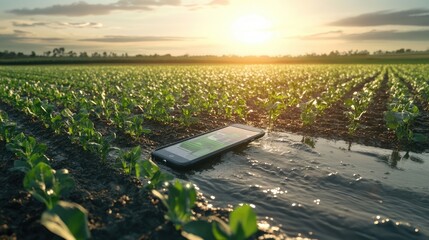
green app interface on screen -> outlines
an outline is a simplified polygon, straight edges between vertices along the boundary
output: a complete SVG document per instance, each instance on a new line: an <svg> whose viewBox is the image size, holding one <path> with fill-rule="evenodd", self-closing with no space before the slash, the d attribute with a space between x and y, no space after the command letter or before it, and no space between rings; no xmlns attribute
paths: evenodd
<svg viewBox="0 0 429 240"><path fill-rule="evenodd" d="M167 151L189 160L192 160L205 155L223 148L227 146L238 142L254 135L256 133L251 131L239 128L233 127L228 127L206 134L199 136L171 146L164 149Z"/></svg>

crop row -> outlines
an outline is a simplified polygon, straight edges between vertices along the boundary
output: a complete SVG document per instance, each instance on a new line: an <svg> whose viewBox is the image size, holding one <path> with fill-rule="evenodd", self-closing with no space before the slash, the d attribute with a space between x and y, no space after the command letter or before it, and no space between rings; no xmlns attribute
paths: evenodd
<svg viewBox="0 0 429 240"><path fill-rule="evenodd" d="M383 70L374 80L367 83L363 86L362 90L353 92L353 94L351 98L346 99L344 103L348 111L344 112L349 121L348 126L347 126L349 134L353 135L356 131L360 125L362 116L367 112L370 104L373 103L377 90L379 90L384 79L384 77L387 73L387 68L384 68Z"/></svg>
<svg viewBox="0 0 429 240"><path fill-rule="evenodd" d="M40 115L45 123L57 132L64 131L76 142L89 143L83 147L99 153L105 158L111 149L109 143L111 139L100 135L95 129L91 120L97 119L109 126L114 126L113 132L119 130L135 139L150 131L145 126L145 121L152 120L163 123L177 122L184 125L192 124L200 117L212 116L247 121L249 115L266 118L268 127L272 127L280 116L299 107L300 119L304 126L317 124L316 119L322 117L325 111L335 103L344 100L347 108L346 114L349 119L348 128L351 135L357 130L361 117L366 111L388 70L378 65L361 66L357 65L289 66L284 65L242 66L145 66L135 67L125 66L91 67L0 67L0 83L2 99L22 109L32 115ZM390 97L388 111L385 117L387 127L395 131L399 141L410 140L422 140L420 135L411 134L411 123L419 116L414 107L415 103L409 101L408 95L413 95L411 101L418 97L421 103L428 104L429 89L427 80L428 72L424 65L412 66L399 65L389 68L388 83ZM405 90L404 82L413 88L415 95ZM357 90L352 97L344 97L353 89ZM85 129L75 129L76 126L85 126ZM410 106L405 106L407 100Z"/></svg>
<svg viewBox="0 0 429 240"><path fill-rule="evenodd" d="M18 134L16 130L16 124L10 121L6 113L0 111L0 140L6 143L7 149L14 153L17 158L14 162L14 167L10 169L25 172L23 184L25 189L31 193L36 199L45 204L47 209L42 215L41 223L52 232L66 239L87 239L91 237L88 227L87 212L84 208L76 203L61 201L60 197L66 196L74 186L74 181L68 176L68 170L64 169L56 171L50 167L49 160L45 154L47 146L43 144L38 144L33 137L27 137L22 133ZM140 147L136 147L127 152L122 151L118 158L126 174L132 174L139 178L142 177L145 181L146 188L153 189L153 193L163 203L167 210L165 218L176 226L176 230L181 230L184 237L194 240L196 235L206 239L247 239L257 231L256 215L250 206L246 205L237 208L230 214L229 225L215 217L196 219L192 216L192 209L195 205L197 195L194 186L189 183L183 183L177 180L171 181L173 177L167 173L161 172L158 166L149 160L142 161Z"/></svg>
<svg viewBox="0 0 429 240"><path fill-rule="evenodd" d="M385 114L385 119L387 127L392 130L395 131L397 139L401 142L408 144L415 142L423 142L427 140L427 137L421 134L414 133L412 128L414 123L416 119L420 114L420 110L415 102L415 97L406 84L397 76L397 72L394 68L392 71L389 71L389 79L388 83L390 96L388 106L388 110Z"/></svg>
<svg viewBox="0 0 429 240"><path fill-rule="evenodd" d="M88 239L91 237L88 226L87 210L76 203L59 200L67 196L74 186L74 182L67 169L53 170L50 165L50 160L45 154L47 146L36 142L35 138L19 133L16 129L16 124L8 119L8 115L4 112L0 111L0 141L5 142L7 149L15 155L14 166L9 170L16 171L20 171L24 173L23 186L33 197L45 205L46 209L43 213L41 219L41 224L45 226L51 232L65 239Z"/></svg>
<svg viewBox="0 0 429 240"><path fill-rule="evenodd" d="M67 134L72 142L76 143L82 146L84 150L87 150L96 154L105 162L109 151L115 150L119 151L119 149L112 147L99 131L98 133L89 117L89 113L82 107L79 113L74 113L66 107L59 112L59 108L45 100L41 100L36 96L32 97L31 91L24 97L9 88L4 88L1 94L3 101L39 121L43 122L45 126L52 129L57 134ZM197 232L202 227L213 226L214 232L219 237L231 239L244 239L253 234L256 230L256 216L251 209L247 206L242 207L231 213L230 226L227 225L220 220L200 220L196 222L190 222L191 218L191 209L194 205L195 201L193 195L195 195L195 190L189 190L191 187L183 187L182 183L176 181L170 185L174 188L169 187L168 195L164 195L157 191L153 193L159 197L168 209L166 219L172 221L180 229L187 229L183 233L189 232L195 234L207 234L210 232ZM171 180L173 178L167 174L160 172L158 167L149 161L142 161L140 147L136 147L129 151L121 151L117 160L127 174L134 174L138 177L143 176L146 180L146 186L150 188L161 187L165 181ZM252 221L249 222L247 218L243 218L243 214L246 216L251 216ZM29 90L33 89L31 85L25 84L25 87ZM251 229L245 233L241 232L244 229ZM241 223L244 219L248 223Z"/></svg>
<svg viewBox="0 0 429 240"><path fill-rule="evenodd" d="M422 104L425 110L429 111L429 71L426 65L403 65L398 68L395 72L398 77L409 83L415 92L418 99Z"/></svg>
<svg viewBox="0 0 429 240"><path fill-rule="evenodd" d="M368 78L372 79L376 77L380 73L374 73L376 74L370 72L366 74L355 77L346 82L344 82L339 85L327 86L325 91L322 92L318 97L310 99L310 100L300 105L301 107L301 119L304 125L309 125L314 124L316 118L321 116L327 108L331 107L332 104L338 101L348 92L353 88L365 82Z"/></svg>
<svg viewBox="0 0 429 240"><path fill-rule="evenodd" d="M341 97L348 90L366 77L375 75L379 70L378 66L365 68L349 66L243 66L162 66L150 67L82 67L72 68L56 67L46 68L44 72L36 67L25 67L17 69L1 69L2 83L21 97L36 96L42 101L46 100L58 106L60 110L66 108L77 113L82 108L110 124L114 125L130 135L135 137L148 132L143 126L143 119L151 119L166 123L174 121L187 125L195 121L199 115L209 114L229 118L246 118L249 113L254 112L268 117L269 125L281 114L300 103L305 112L302 116L305 123L313 115L318 115L319 109L324 108ZM314 109L314 105L323 106Z"/></svg>

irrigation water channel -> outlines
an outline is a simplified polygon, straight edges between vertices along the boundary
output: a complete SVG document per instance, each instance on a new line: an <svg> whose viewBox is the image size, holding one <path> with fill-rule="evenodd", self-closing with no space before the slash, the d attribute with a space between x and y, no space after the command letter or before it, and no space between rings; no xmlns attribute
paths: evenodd
<svg viewBox="0 0 429 240"><path fill-rule="evenodd" d="M234 207L241 203L253 204L260 221L273 226L277 226L290 237L305 237L317 239L429 239L429 153L410 153L408 157L405 152L394 152L390 150L354 144L349 152L347 149L348 143L341 141L332 141L320 138L316 139L306 138L304 142L302 136L286 133L273 132L237 151L227 153L215 162L203 168L186 172L174 172L177 177L194 182L214 207Z"/></svg>

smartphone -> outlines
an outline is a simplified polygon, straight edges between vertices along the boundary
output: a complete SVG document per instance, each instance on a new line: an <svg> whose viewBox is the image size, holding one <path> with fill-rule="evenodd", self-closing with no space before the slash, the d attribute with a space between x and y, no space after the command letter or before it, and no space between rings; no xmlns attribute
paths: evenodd
<svg viewBox="0 0 429 240"><path fill-rule="evenodd" d="M254 140L261 137L266 133L263 130L250 126L239 124L235 124L218 129L182 140L159 148L152 152L152 159L163 161L174 166L183 168L203 162L203 161L226 152L238 146L249 143Z"/></svg>

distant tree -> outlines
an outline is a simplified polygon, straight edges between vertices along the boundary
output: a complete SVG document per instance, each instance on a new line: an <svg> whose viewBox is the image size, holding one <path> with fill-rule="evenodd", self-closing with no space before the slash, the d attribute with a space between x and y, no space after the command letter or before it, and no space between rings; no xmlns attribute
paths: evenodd
<svg viewBox="0 0 429 240"><path fill-rule="evenodd" d="M53 56L55 57L60 56L58 57L64 56L65 52L65 48L63 47L59 47L61 48L54 48L52 52L53 52Z"/></svg>
<svg viewBox="0 0 429 240"><path fill-rule="evenodd" d="M77 55L77 53L71 50L66 54L70 57L76 57Z"/></svg>
<svg viewBox="0 0 429 240"><path fill-rule="evenodd" d="M358 52L357 51L357 55L364 56L370 55L370 52L367 50L362 50Z"/></svg>
<svg viewBox="0 0 429 240"><path fill-rule="evenodd" d="M384 53L384 51L380 50L376 50L378 51L374 51L373 54L374 55L383 55Z"/></svg>
<svg viewBox="0 0 429 240"><path fill-rule="evenodd" d="M405 49L403 48L396 50L396 53L405 53Z"/></svg>
<svg viewBox="0 0 429 240"><path fill-rule="evenodd" d="M60 47L59 50L59 52L60 56L64 56L65 52L65 48L64 47Z"/></svg>
<svg viewBox="0 0 429 240"><path fill-rule="evenodd" d="M50 56L51 52L52 51L46 51L45 53L44 51L44 55L48 57Z"/></svg>
<svg viewBox="0 0 429 240"><path fill-rule="evenodd" d="M31 51L30 57L36 57L36 53L33 51Z"/></svg>
<svg viewBox="0 0 429 240"><path fill-rule="evenodd" d="M337 51L331 51L329 54L329 56L339 56L340 55L339 51L335 50Z"/></svg>
<svg viewBox="0 0 429 240"><path fill-rule="evenodd" d="M83 51L85 52L80 52L79 55L79 57L88 57L88 56L87 52Z"/></svg>
<svg viewBox="0 0 429 240"><path fill-rule="evenodd" d="M107 57L108 56L107 52L104 51L103 53L103 57Z"/></svg>
<svg viewBox="0 0 429 240"><path fill-rule="evenodd" d="M93 52L95 53L92 53L91 57L100 57L101 55L97 52Z"/></svg>
<svg viewBox="0 0 429 240"><path fill-rule="evenodd" d="M52 52L54 57L57 57L55 56L59 55L59 49L58 48L54 48Z"/></svg>

